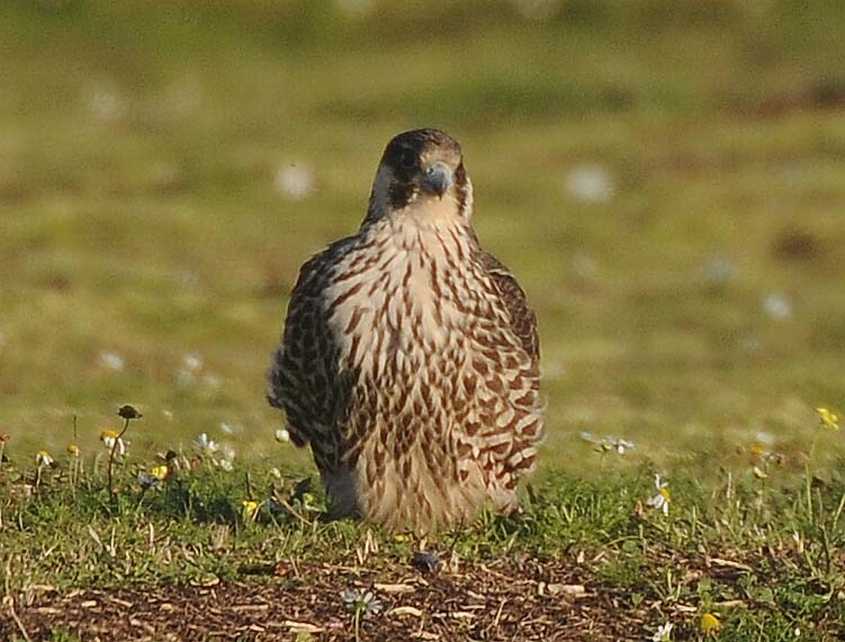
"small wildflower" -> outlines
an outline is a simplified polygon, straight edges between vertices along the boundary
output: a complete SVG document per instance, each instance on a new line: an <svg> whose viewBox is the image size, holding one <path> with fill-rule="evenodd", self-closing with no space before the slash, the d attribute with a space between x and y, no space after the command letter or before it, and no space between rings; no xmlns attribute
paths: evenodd
<svg viewBox="0 0 845 642"><path fill-rule="evenodd" d="M36 462L37 466L42 467L53 466L54 461L50 454L44 450L40 450L36 455Z"/></svg>
<svg viewBox="0 0 845 642"><path fill-rule="evenodd" d="M771 318L777 320L784 320L790 318L793 313L792 305L790 301L785 295L778 293L773 293L764 297L762 304L764 312Z"/></svg>
<svg viewBox="0 0 845 642"><path fill-rule="evenodd" d="M616 451L620 455L624 455L627 450L631 450L635 448L635 444L634 443L624 439L613 437L609 437L607 440L607 444L611 449Z"/></svg>
<svg viewBox="0 0 845 642"><path fill-rule="evenodd" d="M101 432L100 439L108 451L111 451L115 446L115 454L120 457L125 455L128 449L129 442L118 436L119 433L110 429L106 429Z"/></svg>
<svg viewBox="0 0 845 642"><path fill-rule="evenodd" d="M97 120L104 122L108 122L117 120L125 114L128 106L125 99L116 88L107 83L94 86L90 89L90 93L85 97L88 109Z"/></svg>
<svg viewBox="0 0 845 642"><path fill-rule="evenodd" d="M113 352L101 352L98 359L101 366L116 371L122 371L125 366L125 361L123 357Z"/></svg>
<svg viewBox="0 0 845 642"><path fill-rule="evenodd" d="M253 500L244 500L242 503L242 520L245 522L249 522L254 520L257 514L259 507L259 503Z"/></svg>
<svg viewBox="0 0 845 642"><path fill-rule="evenodd" d="M274 434L275 440L280 443L286 443L290 441L290 436L289 432L285 429L277 429Z"/></svg>
<svg viewBox="0 0 845 642"><path fill-rule="evenodd" d="M314 191L314 177L312 172L308 167L293 165L279 168L274 179L274 186L277 192L292 200L301 200L309 196Z"/></svg>
<svg viewBox="0 0 845 642"><path fill-rule="evenodd" d="M727 257L717 256L712 258L704 265L703 272L704 279L707 284L713 286L722 286L734 279L737 271L735 266Z"/></svg>
<svg viewBox="0 0 845 642"><path fill-rule="evenodd" d="M76 458L80 457L80 448L75 444L72 443L67 446L66 451L69 456Z"/></svg>
<svg viewBox="0 0 845 642"><path fill-rule="evenodd" d="M234 460L236 453L235 449L229 444L223 444L220 450L223 458L230 461Z"/></svg>
<svg viewBox="0 0 845 642"><path fill-rule="evenodd" d="M815 409L818 416L821 427L830 430L837 431L841 428L839 423L840 419L839 415L827 408L821 407Z"/></svg>
<svg viewBox="0 0 845 642"><path fill-rule="evenodd" d="M236 428L232 425L226 422L220 422L220 428L223 433L230 435L236 433Z"/></svg>
<svg viewBox="0 0 845 642"><path fill-rule="evenodd" d="M564 190L575 200L587 203L606 203L612 199L616 190L614 180L608 171L600 165L592 164L584 164L572 168L564 178Z"/></svg>
<svg viewBox="0 0 845 642"><path fill-rule="evenodd" d="M703 634L708 635L717 633L721 628L721 623L717 617L713 614L708 612L702 615L699 622L699 629Z"/></svg>
<svg viewBox="0 0 845 642"><path fill-rule="evenodd" d="M202 433L194 440L194 444L198 450L199 450L203 453L213 453L217 451L218 447L217 443L210 439L206 433Z"/></svg>
<svg viewBox="0 0 845 642"><path fill-rule="evenodd" d="M671 498L668 485L665 481L661 479L660 474L655 474L655 486L657 493L646 501L647 505L657 510L662 511L664 515L668 515Z"/></svg>
<svg viewBox="0 0 845 642"><path fill-rule="evenodd" d="M203 361L200 355L196 353L190 353L183 356L183 367L187 370L191 372L196 372L203 368Z"/></svg>
<svg viewBox="0 0 845 642"><path fill-rule="evenodd" d="M212 374L206 374L202 379L203 384L204 384L209 388L219 388L222 384L222 380L219 376Z"/></svg>
<svg viewBox="0 0 845 642"><path fill-rule="evenodd" d="M764 445L756 441L750 448L750 452L752 456L756 459L765 459L769 454L769 452Z"/></svg>
<svg viewBox="0 0 845 642"><path fill-rule="evenodd" d="M189 385L194 383L198 374L202 369L204 364L201 356L195 353L191 353L183 356L182 365L177 372L177 381L183 385Z"/></svg>
<svg viewBox="0 0 845 642"><path fill-rule="evenodd" d="M671 642L671 633L674 626L672 623L664 623L657 629L651 638L650 637L651 642Z"/></svg>
<svg viewBox="0 0 845 642"><path fill-rule="evenodd" d="M122 418L128 420L139 419L143 416L136 408L128 404L126 404L120 407L117 414Z"/></svg>
<svg viewBox="0 0 845 642"><path fill-rule="evenodd" d="M597 438L591 432L583 431L579 435L580 439L596 446L596 452L605 453L613 451L620 455L624 455L626 451L634 449L636 447L634 443L628 440L612 436Z"/></svg>
<svg viewBox="0 0 845 642"><path fill-rule="evenodd" d="M358 589L347 589L341 592L341 597L347 609L356 613L360 613L365 616L372 615L376 615L382 611L383 605L381 601L374 595L372 591L362 591Z"/></svg>
<svg viewBox="0 0 845 642"><path fill-rule="evenodd" d="M337 7L345 14L354 18L364 16L372 10L374 4L373 0L337 0Z"/></svg>
<svg viewBox="0 0 845 642"><path fill-rule="evenodd" d="M762 446L767 447L771 447L775 444L776 440L775 436L768 432L764 431L758 431L755 436L756 442Z"/></svg>
<svg viewBox="0 0 845 642"><path fill-rule="evenodd" d="M232 472L233 468L233 464L231 460L227 459L221 459L218 463L219 467L226 472Z"/></svg>
<svg viewBox="0 0 845 642"><path fill-rule="evenodd" d="M149 474L156 479L161 481L165 480L168 476L170 471L167 465L160 465L150 468Z"/></svg>

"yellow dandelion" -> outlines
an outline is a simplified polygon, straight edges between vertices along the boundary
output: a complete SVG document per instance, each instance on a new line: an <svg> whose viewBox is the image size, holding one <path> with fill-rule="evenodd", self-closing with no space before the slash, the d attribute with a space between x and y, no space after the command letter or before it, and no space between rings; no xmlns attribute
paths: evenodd
<svg viewBox="0 0 845 642"><path fill-rule="evenodd" d="M120 457L123 457L126 453L129 443L119 436L119 433L110 429L106 429L100 432L100 439L103 443L106 449L110 452L114 446L115 448L115 454Z"/></svg>
<svg viewBox="0 0 845 642"><path fill-rule="evenodd" d="M750 451L751 455L755 458L760 459L764 458L768 453L765 445L759 442L756 442L751 446Z"/></svg>
<svg viewBox="0 0 845 642"><path fill-rule="evenodd" d="M66 451L68 455L75 458L80 456L80 451L79 447L75 444L72 443L67 446Z"/></svg>
<svg viewBox="0 0 845 642"><path fill-rule="evenodd" d="M254 520L257 514L259 506L258 502L251 500L244 500L242 503L242 518L244 522L248 522Z"/></svg>
<svg viewBox="0 0 845 642"><path fill-rule="evenodd" d="M40 450L36 455L36 465L40 467L51 466L54 462L54 461L50 454L45 450Z"/></svg>
<svg viewBox="0 0 845 642"><path fill-rule="evenodd" d="M827 408L821 407L815 409L820 422L820 426L826 429L837 431L841 428L839 424L840 419L839 415Z"/></svg>
<svg viewBox="0 0 845 642"><path fill-rule="evenodd" d="M158 465L160 466L155 466L150 469L150 475L157 480L162 481L166 479L169 473L169 469L167 465Z"/></svg>
<svg viewBox="0 0 845 642"><path fill-rule="evenodd" d="M721 623L717 617L712 613L707 612L702 615L699 622L699 628L702 633L706 635L714 634L718 633L721 628Z"/></svg>

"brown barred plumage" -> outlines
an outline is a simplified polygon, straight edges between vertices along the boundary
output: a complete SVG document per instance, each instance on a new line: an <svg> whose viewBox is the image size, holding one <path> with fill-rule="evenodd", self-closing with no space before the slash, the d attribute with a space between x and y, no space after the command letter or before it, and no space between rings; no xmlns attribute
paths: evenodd
<svg viewBox="0 0 845 642"><path fill-rule="evenodd" d="M517 507L516 482L534 467L543 424L539 394L539 348L535 318L515 277L495 258L481 249L471 225L472 185L464 169L459 145L444 132L428 129L401 133L387 146L374 183L367 214L358 234L335 242L303 265L289 304L282 344L274 355L269 374L268 400L286 412L290 436L297 446L310 445L337 516L358 515L397 530L428 531L470 519L487 500L504 512Z"/></svg>

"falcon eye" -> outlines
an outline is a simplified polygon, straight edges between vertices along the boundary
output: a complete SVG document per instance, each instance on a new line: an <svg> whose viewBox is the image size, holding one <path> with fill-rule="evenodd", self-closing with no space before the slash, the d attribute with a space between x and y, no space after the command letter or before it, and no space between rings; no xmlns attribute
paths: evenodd
<svg viewBox="0 0 845 642"><path fill-rule="evenodd" d="M401 166L406 169L412 169L416 166L417 162L417 156L412 150L406 149L401 154L399 160Z"/></svg>

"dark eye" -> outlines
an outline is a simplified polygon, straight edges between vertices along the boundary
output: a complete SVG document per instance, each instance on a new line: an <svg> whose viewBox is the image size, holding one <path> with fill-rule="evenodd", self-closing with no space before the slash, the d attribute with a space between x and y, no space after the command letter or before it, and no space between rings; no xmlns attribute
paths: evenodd
<svg viewBox="0 0 845 642"><path fill-rule="evenodd" d="M416 154L411 150L407 149L403 150L399 158L400 166L406 169L412 169L416 166L417 160Z"/></svg>

